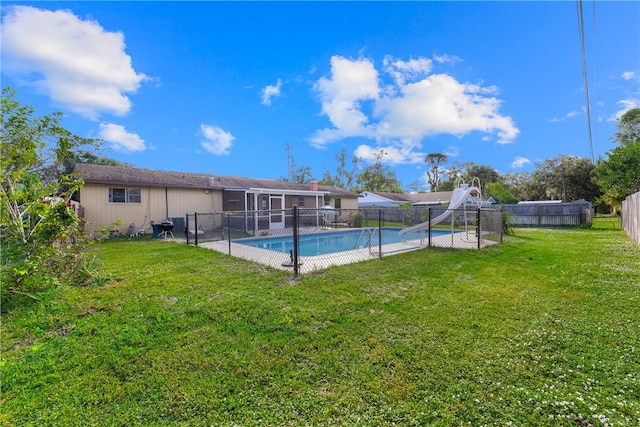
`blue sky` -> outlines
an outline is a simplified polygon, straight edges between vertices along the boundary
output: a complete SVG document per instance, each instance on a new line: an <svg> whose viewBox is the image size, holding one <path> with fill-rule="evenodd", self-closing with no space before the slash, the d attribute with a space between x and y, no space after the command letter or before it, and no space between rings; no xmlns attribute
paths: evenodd
<svg viewBox="0 0 640 427"><path fill-rule="evenodd" d="M426 187L424 156L436 152L447 154L450 162L472 162L493 167L501 173L533 171L535 162L565 154L588 158L602 156L611 148L616 118L629 108L640 105L640 2L584 2L583 10L592 135L589 143L577 2L45 2L4 2L2 6L2 86L13 85L21 102L34 106L39 115L63 110L65 128L81 136L102 138L105 142L104 155L145 168L276 179L288 176L286 144L290 144L296 167L309 166L315 178L321 178L325 170L335 172L335 157L342 149L363 159L366 166L382 148L386 154L383 158L405 187L418 180Z"/></svg>

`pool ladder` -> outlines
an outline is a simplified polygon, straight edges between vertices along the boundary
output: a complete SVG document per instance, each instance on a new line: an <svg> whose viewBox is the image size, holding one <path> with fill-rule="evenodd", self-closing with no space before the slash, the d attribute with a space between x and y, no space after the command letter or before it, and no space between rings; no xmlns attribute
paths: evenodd
<svg viewBox="0 0 640 427"><path fill-rule="evenodd" d="M369 249L370 252L371 250L371 243L373 232L376 230L372 228L362 228L361 232L355 243L353 248L354 250L358 248L358 245L365 231L368 231L368 241L367 245Z"/></svg>

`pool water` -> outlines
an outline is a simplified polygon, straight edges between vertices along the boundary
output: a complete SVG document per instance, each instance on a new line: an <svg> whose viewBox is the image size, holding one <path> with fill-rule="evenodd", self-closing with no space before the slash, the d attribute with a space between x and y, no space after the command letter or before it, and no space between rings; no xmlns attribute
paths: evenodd
<svg viewBox="0 0 640 427"><path fill-rule="evenodd" d="M313 234L305 234L299 235L299 256L314 256L365 248L369 248L369 240L372 249L377 249L379 245L379 235L378 228L364 228L350 230ZM235 240L236 243L258 248L285 253L289 253L293 248L293 236L288 236L276 237L253 238L245 240ZM399 228L382 228L382 244L389 244L420 239L420 232L416 232L398 235ZM450 233L449 231L431 229L431 236Z"/></svg>

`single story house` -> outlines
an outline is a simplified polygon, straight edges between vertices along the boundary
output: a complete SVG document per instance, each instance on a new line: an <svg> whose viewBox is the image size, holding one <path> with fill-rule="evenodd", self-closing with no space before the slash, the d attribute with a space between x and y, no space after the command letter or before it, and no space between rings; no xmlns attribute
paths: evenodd
<svg viewBox="0 0 640 427"><path fill-rule="evenodd" d="M400 207L409 202L413 206L423 206L444 205L450 202L453 191L416 193L394 193L366 191L361 193L361 197L358 201L358 207Z"/></svg>
<svg viewBox="0 0 640 427"><path fill-rule="evenodd" d="M109 227L117 221L122 222L121 231L128 229L130 224L135 224L137 228L149 229L152 222L159 223L168 219L184 219L187 213L214 213L240 211L252 211L263 220L254 222L259 229L276 229L285 227L284 209L290 209L294 206L314 209L328 205L338 209L357 209L359 195L336 187L320 185L315 181L309 184L288 183L274 180L155 170L128 167L85 164L76 164L74 170L86 183L79 193L81 213L85 221L85 230L90 233L104 227Z"/></svg>

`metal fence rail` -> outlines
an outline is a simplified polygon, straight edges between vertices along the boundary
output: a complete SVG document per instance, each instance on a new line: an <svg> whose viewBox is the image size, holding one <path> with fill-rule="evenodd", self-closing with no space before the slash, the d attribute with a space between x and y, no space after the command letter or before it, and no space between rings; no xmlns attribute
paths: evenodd
<svg viewBox="0 0 640 427"><path fill-rule="evenodd" d="M185 236L187 243L204 246L230 255L255 261L280 269L292 270L295 275L338 265L378 258L424 247L433 246L480 249L489 244L502 242L502 214L500 210L486 209L466 209L448 210L444 207L403 210L387 209L367 209L359 210L337 209L312 209L296 207L282 210L187 214L185 218ZM439 224L427 225L414 232L400 235L399 231L407 227L426 223L435 218L439 219Z"/></svg>

